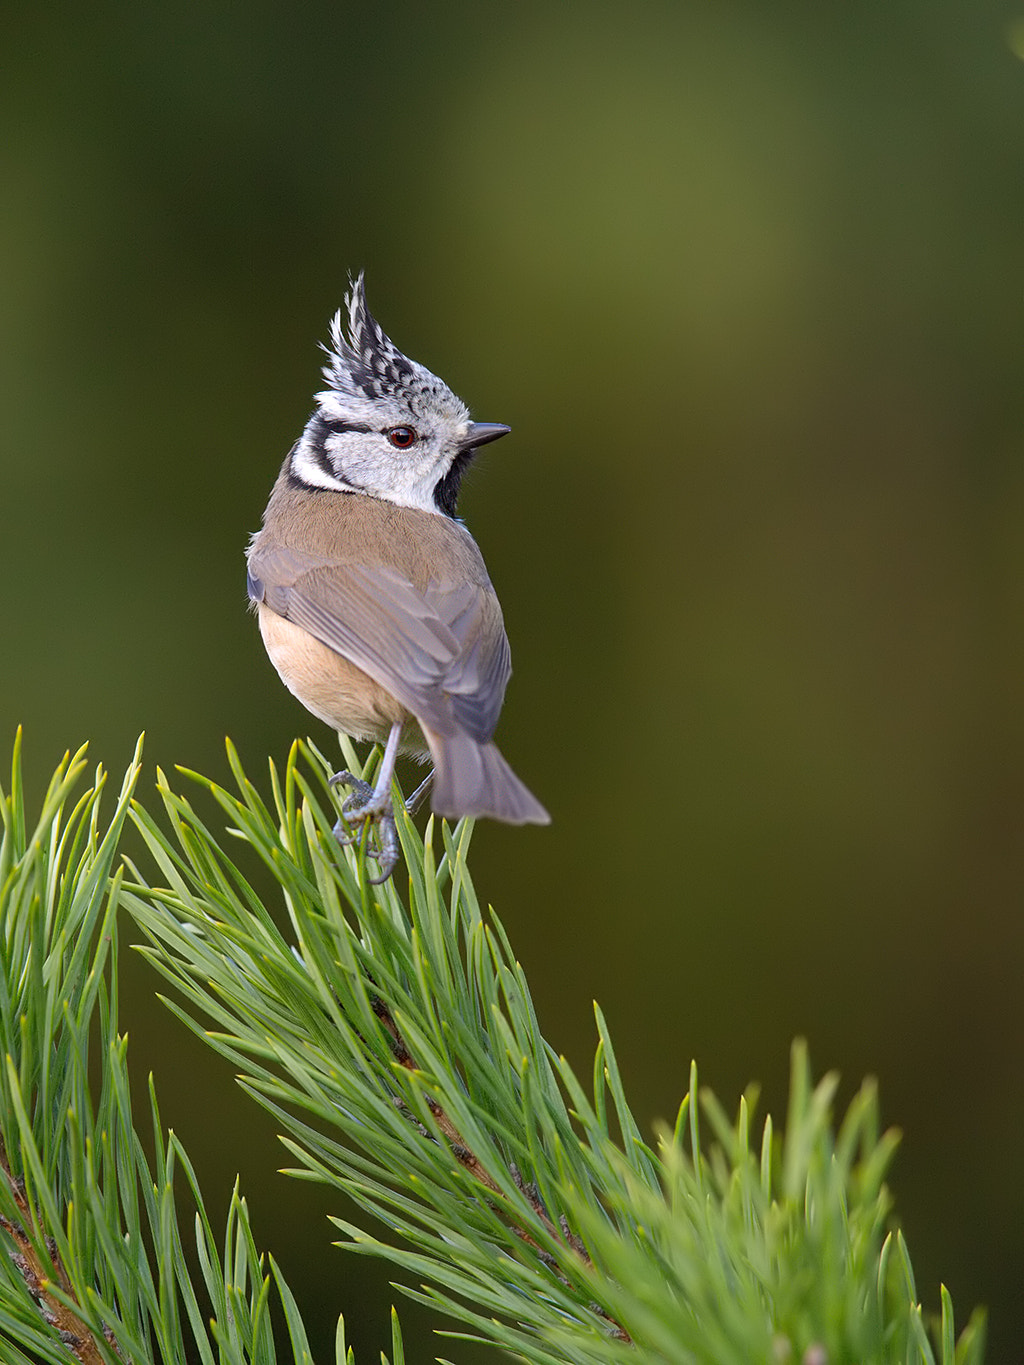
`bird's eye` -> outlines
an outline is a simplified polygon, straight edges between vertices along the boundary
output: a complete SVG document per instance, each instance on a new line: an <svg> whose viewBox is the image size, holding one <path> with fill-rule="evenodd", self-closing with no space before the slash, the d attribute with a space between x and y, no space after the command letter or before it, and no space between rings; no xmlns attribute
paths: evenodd
<svg viewBox="0 0 1024 1365"><path fill-rule="evenodd" d="M387 436L392 445L399 449L407 449L415 442L417 434L415 430L408 426L398 426L387 430Z"/></svg>

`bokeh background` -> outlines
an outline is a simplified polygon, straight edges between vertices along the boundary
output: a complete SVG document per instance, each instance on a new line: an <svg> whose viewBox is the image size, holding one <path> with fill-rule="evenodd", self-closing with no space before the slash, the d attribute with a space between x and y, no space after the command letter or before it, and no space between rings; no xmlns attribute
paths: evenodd
<svg viewBox="0 0 1024 1365"><path fill-rule="evenodd" d="M35 797L62 751L84 739L118 773L145 728L149 765L184 763L226 780L225 733L257 775L300 733L331 739L280 687L245 610L242 551L318 383L318 344L352 270L366 267L371 307L400 346L445 377L482 419L510 422L514 436L483 454L461 501L502 597L517 668L498 738L555 817L550 830L479 827L473 860L480 894L498 907L529 975L547 1036L586 1071L594 1042L591 999L607 1010L641 1123L674 1114L692 1056L729 1109L751 1078L776 1116L784 1110L790 1039L806 1035L817 1070L840 1069L844 1103L867 1073L879 1077L885 1119L906 1134L892 1182L927 1306L946 1282L962 1319L976 1302L991 1307L991 1360L1024 1360L1024 348L1024 8L991 0L580 4L139 3L42 5L10 0L0 56L0 432L0 750L21 721ZM123 999L138 1075L156 1069L165 1118L186 1140L216 1200L240 1169L261 1242L279 1255L316 1329L323 1359L340 1308L359 1351L386 1341L389 1272L329 1248L328 1197L272 1173L285 1157L216 1061L172 1026L136 961ZM467 1347L437 1344L462 1362L484 1358Z"/></svg>

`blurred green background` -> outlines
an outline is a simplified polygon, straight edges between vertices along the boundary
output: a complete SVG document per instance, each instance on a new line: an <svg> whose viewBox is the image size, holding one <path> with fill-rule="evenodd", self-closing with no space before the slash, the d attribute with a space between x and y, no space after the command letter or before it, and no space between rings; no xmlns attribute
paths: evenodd
<svg viewBox="0 0 1024 1365"><path fill-rule="evenodd" d="M144 727L149 765L183 763L226 779L225 733L258 777L299 732L332 742L277 682L245 610L242 554L283 456L308 415L327 326L352 270L366 268L371 307L401 348L445 377L481 419L510 422L514 437L482 455L461 502L501 595L517 668L498 739L555 817L549 831L480 825L474 844L478 889L501 913L531 979L546 1034L586 1072L593 1045L592 997L607 1010L642 1124L674 1113L692 1057L728 1107L755 1077L775 1115L784 1109L790 1038L806 1034L817 1069L840 1068L845 1102L867 1072L879 1076L885 1118L906 1133L892 1181L927 1305L944 1279L963 1318L976 1302L991 1305L991 1360L1024 1359L1024 918L1024 328L1024 7L982 1L577 4L109 3L50 6L11 0L1 42L0 405L0 747L22 721L36 797L62 750L83 740L119 774ZM123 1004L139 1075L155 1067L165 1112L223 1203L239 1168L262 1243L279 1254L326 1350L340 1308L360 1350L385 1341L389 1273L328 1248L330 1199L271 1173L285 1155L218 1065L152 1002L153 979L134 961Z"/></svg>

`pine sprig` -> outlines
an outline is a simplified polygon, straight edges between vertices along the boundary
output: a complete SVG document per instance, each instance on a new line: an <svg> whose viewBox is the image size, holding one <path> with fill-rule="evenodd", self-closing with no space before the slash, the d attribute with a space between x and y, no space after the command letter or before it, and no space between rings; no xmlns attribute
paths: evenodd
<svg viewBox="0 0 1024 1365"><path fill-rule="evenodd" d="M271 765L271 805L266 804L228 747L238 795L193 773L184 775L218 805L233 835L263 863L283 892L278 916L265 908L247 876L188 799L158 779L171 836L138 804L132 809L163 885L150 885L135 868L121 897L148 939L147 956L184 1003L170 1005L179 1017L241 1071L241 1084L281 1122L297 1176L320 1180L345 1192L388 1231L374 1236L368 1224L336 1219L350 1250L386 1257L422 1284L405 1289L524 1361L604 1365L628 1361L905 1361L965 1365L981 1359L982 1321L975 1317L954 1347L952 1308L945 1290L936 1333L926 1332L904 1241L891 1229L884 1179L896 1138L880 1133L874 1088L863 1088L835 1133L832 1124L835 1077L813 1085L805 1051L797 1046L784 1140L767 1118L758 1143L752 1132L753 1097L744 1097L734 1124L693 1077L674 1128L646 1142L631 1112L606 1024L598 1011L598 1049L589 1093L542 1036L522 969L498 920L482 915L466 864L472 825L440 828L442 855L435 860L433 820L422 838L400 814L399 829L408 875L407 903L393 884L370 886L360 850L340 850L331 833L337 815L326 761L310 746L298 745L280 776Z"/></svg>
<svg viewBox="0 0 1024 1365"><path fill-rule="evenodd" d="M307 1338L294 1298L272 1259L267 1268L251 1237L246 1203L234 1189L224 1231L215 1236L192 1165L177 1138L163 1129L152 1084L142 1111L156 1152L149 1162L136 1123L127 1068L127 1042L118 1032L118 914L122 872L113 868L139 769L138 749L108 824L100 816L106 775L98 768L93 783L75 800L86 767L84 750L63 759L49 785L38 820L30 824L25 807L18 735L15 745L9 796L0 787L0 1039L0 1246L0 1356L6 1365L183 1365L198 1358L204 1365L274 1365L276 1354L268 1307L271 1284L278 1291L296 1365L313 1365ZM194 1255L188 1257L181 1234L181 1204L195 1220ZM336 1361L351 1363L340 1322ZM101 1076L98 1097L90 1075L90 1059ZM394 1360L403 1359L396 1322Z"/></svg>

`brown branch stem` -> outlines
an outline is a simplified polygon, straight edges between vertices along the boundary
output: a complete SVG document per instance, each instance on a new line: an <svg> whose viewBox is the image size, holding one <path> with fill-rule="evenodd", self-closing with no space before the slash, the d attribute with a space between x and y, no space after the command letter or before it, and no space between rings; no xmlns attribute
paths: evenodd
<svg viewBox="0 0 1024 1365"><path fill-rule="evenodd" d="M26 1230L34 1221L22 1182L14 1176L5 1146L0 1139L0 1166L20 1215L20 1223L0 1216L0 1225L15 1244L11 1257L44 1320L54 1329L69 1352L81 1365L104 1365L104 1359L93 1333L76 1313L54 1297L50 1289L55 1283L68 1298L75 1299L53 1238L37 1237L47 1247L46 1256L41 1255Z"/></svg>
<svg viewBox="0 0 1024 1365"><path fill-rule="evenodd" d="M502 1190L470 1147L466 1144L457 1128L440 1104L428 1096L427 1103L438 1129L447 1141L455 1158L478 1182L495 1195L502 1196ZM580 1238L572 1233L564 1216L555 1224L543 1204L535 1185L526 1185L514 1163L510 1170L516 1184L551 1237L565 1245L586 1268L592 1267L592 1261ZM390 1035L392 1053L396 1062L409 1071L419 1070L387 1005L375 992L371 992L370 1001L373 1011ZM551 1255L545 1251L530 1233L514 1222L509 1227L515 1235L536 1251L545 1264L569 1287L572 1282L562 1274ZM592 1309L609 1323L613 1337L627 1343L632 1339L598 1304L592 1304Z"/></svg>

